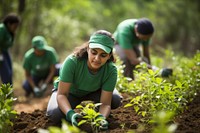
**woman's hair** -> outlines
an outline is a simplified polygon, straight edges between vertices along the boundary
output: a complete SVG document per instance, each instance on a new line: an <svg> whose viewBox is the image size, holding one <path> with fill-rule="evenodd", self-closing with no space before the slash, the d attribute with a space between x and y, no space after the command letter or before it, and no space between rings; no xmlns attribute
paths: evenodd
<svg viewBox="0 0 200 133"><path fill-rule="evenodd" d="M84 43L84 44L80 46L75 48L74 52L73 52L75 56L79 59L87 59L88 57L87 49L89 46L89 42L88 42ZM106 35L112 39L114 41L115 41L111 33L107 31L103 30L99 30L94 33L95 34L99 34ZM110 53L111 55L111 56L109 60L107 61L110 62L110 61L115 62L116 61L113 55L112 49Z"/></svg>
<svg viewBox="0 0 200 133"><path fill-rule="evenodd" d="M3 22L5 25L10 24L16 23L20 23L21 20L19 16L18 15L14 13L9 13L11 14L6 15L3 20Z"/></svg>

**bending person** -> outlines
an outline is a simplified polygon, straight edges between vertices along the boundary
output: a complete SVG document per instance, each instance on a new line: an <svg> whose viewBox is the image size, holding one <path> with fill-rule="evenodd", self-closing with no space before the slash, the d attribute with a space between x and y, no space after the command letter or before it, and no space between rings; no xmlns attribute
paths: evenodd
<svg viewBox="0 0 200 133"><path fill-rule="evenodd" d="M35 36L32 40L32 48L25 53L23 65L25 72L26 79L23 84L23 87L26 93L25 96L28 97L32 92L34 95L34 96L38 97L42 96L45 91L46 91L47 87L48 84L53 82L53 77L59 75L59 71L58 58L57 54L54 48L47 46L47 43L44 37L42 36ZM39 85L41 81L43 85L39 86Z"/></svg>
<svg viewBox="0 0 200 133"><path fill-rule="evenodd" d="M76 49L73 54L69 55L65 60L63 64L60 72L59 79L55 83L55 87L53 91L52 95L49 101L47 111L47 116L53 121L57 123L61 122L61 119L65 119L70 122L77 127L77 118L81 116L73 110L80 103L85 100L90 100L96 103L102 103L99 109L101 115L97 116L103 118L101 128L106 130L108 127L108 123L106 120L110 113L111 109L115 109L121 105L121 97L118 92L118 91L114 89L117 81L117 69L114 63L114 59L112 51L114 44L114 40L111 33L103 30L99 30L90 36L89 42Z"/></svg>

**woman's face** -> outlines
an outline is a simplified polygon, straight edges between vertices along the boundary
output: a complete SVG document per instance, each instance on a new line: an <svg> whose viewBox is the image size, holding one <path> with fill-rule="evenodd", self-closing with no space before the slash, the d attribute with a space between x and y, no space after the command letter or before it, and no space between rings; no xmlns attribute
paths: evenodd
<svg viewBox="0 0 200 133"><path fill-rule="evenodd" d="M17 29L19 25L18 23L14 23L12 24L8 24L9 31L14 34Z"/></svg>
<svg viewBox="0 0 200 133"><path fill-rule="evenodd" d="M112 56L101 49L97 48L94 49L88 48L87 53L88 51L88 61L87 63L90 70L94 71L98 71L98 69L106 63L109 58L110 60L110 56Z"/></svg>

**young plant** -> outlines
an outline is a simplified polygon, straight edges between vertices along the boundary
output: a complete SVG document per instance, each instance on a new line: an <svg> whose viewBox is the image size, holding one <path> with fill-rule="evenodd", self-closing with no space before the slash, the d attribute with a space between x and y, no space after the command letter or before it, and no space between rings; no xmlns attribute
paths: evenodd
<svg viewBox="0 0 200 133"><path fill-rule="evenodd" d="M100 130L100 125L101 127L100 123L103 118L99 117L101 118L96 118L101 114L98 112L96 112L97 108L101 105L101 103L97 103L95 104L91 103L87 103L84 108L82 105L79 105L75 108L80 109L80 113L83 117L82 116L83 120L82 120L78 123L78 127L79 126L83 124L87 124L86 123L90 125L92 129L93 132L96 133Z"/></svg>
<svg viewBox="0 0 200 133"><path fill-rule="evenodd" d="M162 110L166 110L174 112L177 114L183 111L187 104L189 102L194 98L197 93L198 90L200 85L200 52L197 52L193 59L188 60L188 59L181 60L181 59L177 60L178 64L176 66L175 74L167 79L158 76L158 71L153 71L146 68L145 69L145 65L141 66L138 66L140 72L135 72L136 78L133 82L129 84L134 84L132 89L131 92L135 92L135 97L124 107L128 107L133 106L136 112L144 117L145 115L145 120L149 120L152 115L157 111Z"/></svg>
<svg viewBox="0 0 200 133"><path fill-rule="evenodd" d="M12 105L13 107L13 102L17 99L13 98L13 89L11 85L9 84L2 84L0 88L0 132L3 133L9 132L9 127L13 125L13 123L11 121L12 118L16 118L15 117L17 113L17 112L13 110Z"/></svg>

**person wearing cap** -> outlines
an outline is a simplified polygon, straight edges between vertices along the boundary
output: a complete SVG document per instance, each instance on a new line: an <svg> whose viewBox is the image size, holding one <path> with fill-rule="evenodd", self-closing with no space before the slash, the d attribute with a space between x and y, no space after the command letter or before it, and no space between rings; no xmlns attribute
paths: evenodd
<svg viewBox="0 0 200 133"><path fill-rule="evenodd" d="M35 95L33 96L40 97L44 93L47 88L47 86L48 84L53 82L53 77L57 75L58 77L59 73L58 56L54 48L47 45L46 39L42 36L34 36L32 40L32 48L25 53L23 63L23 67L25 71L26 80L25 80L23 84L23 89L25 90L25 94L27 97L32 93ZM39 85L42 81L42 84L39 88Z"/></svg>
<svg viewBox="0 0 200 133"><path fill-rule="evenodd" d="M151 64L150 54L149 50L150 40L154 32L154 27L151 21L147 18L140 18L138 19L128 19L121 22L117 27L114 33L114 37L116 41L115 49L117 54L123 62L124 65L125 63L124 72L124 76L134 79L133 70L134 70L136 65L140 64L141 62L146 63L148 68L153 70L154 71L160 70L159 71L160 76L164 77L168 77L172 75L173 70L170 68L163 68L161 69ZM139 46L142 46L142 50L141 52Z"/></svg>
<svg viewBox="0 0 200 133"><path fill-rule="evenodd" d="M140 64L140 62L145 61L149 66L150 68L151 63L149 51L149 48L150 40L154 32L154 28L153 25L149 19L145 18L141 18L139 19L128 19L121 22L117 27L113 35L116 41L115 49L117 54L123 62L125 64L124 73L125 76L134 79L133 71L136 65ZM141 52L139 49L140 44L142 47L142 52L143 54L141 56ZM141 57L143 58L138 58Z"/></svg>
<svg viewBox="0 0 200 133"><path fill-rule="evenodd" d="M2 23L0 23L0 76L2 83L7 84L7 83L12 84L13 84L12 79L13 74L12 65L12 61L10 56L9 49L13 46L13 42L15 37L15 33L20 23L20 18L17 14L13 13L7 14L4 18Z"/></svg>
<svg viewBox="0 0 200 133"><path fill-rule="evenodd" d="M95 118L101 118L100 129L104 130L108 129L108 122L106 119L109 115L111 109L115 109L121 105L121 98L122 98L116 89L114 89L117 81L117 69L114 63L113 49L114 43L114 39L111 33L107 31L103 30L99 30L90 36L90 38L88 42L75 49L73 53L66 58L64 62L60 71L59 78L55 81L54 88L53 92L49 101L46 114L53 122L57 123L61 122L61 119L65 119L73 125L78 126L77 119L82 116L74 111L75 107L83 101L88 100L94 101L94 103L101 103L99 110L100 115Z"/></svg>

